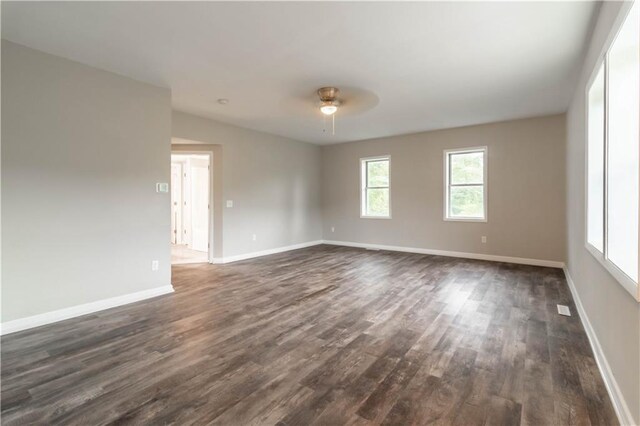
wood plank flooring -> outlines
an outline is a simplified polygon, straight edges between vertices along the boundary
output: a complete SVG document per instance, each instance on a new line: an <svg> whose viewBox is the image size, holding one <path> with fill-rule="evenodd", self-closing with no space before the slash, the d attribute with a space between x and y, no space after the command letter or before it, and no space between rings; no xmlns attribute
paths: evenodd
<svg viewBox="0 0 640 426"><path fill-rule="evenodd" d="M561 270L405 253L379 252L332 246L319 246L226 265L181 265L173 268L174 294L2 337L2 424L66 424L89 425L117 424L236 425L409 425L413 424L472 425L607 425L618 424ZM556 313L556 303L569 304L573 317L562 317Z"/></svg>

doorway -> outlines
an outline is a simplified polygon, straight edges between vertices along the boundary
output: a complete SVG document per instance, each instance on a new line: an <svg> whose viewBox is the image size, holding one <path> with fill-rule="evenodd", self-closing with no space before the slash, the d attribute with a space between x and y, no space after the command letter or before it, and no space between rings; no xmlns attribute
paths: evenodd
<svg viewBox="0 0 640 426"><path fill-rule="evenodd" d="M172 264L195 263L209 262L211 242L210 237L210 176L211 158L209 154L173 153L171 157L171 246Z"/></svg>

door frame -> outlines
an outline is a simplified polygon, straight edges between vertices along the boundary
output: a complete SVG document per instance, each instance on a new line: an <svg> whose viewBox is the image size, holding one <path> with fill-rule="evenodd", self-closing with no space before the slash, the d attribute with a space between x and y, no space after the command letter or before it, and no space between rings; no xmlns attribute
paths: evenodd
<svg viewBox="0 0 640 426"><path fill-rule="evenodd" d="M181 163L174 163L172 158L171 166L172 168L171 172L173 177L173 169L174 165L178 166L179 170L179 178L180 196L179 205L176 206L173 205L173 183L171 180L170 185L171 185L170 190L171 190L170 195L172 205L171 206L172 221L175 221L175 228L172 232L172 236L175 240L175 244L182 244L183 232L183 227L184 223L183 219L184 183L184 165ZM175 206L175 208L176 212L179 211L179 222L178 219L178 214L173 212ZM178 233L178 227L181 230Z"/></svg>
<svg viewBox="0 0 640 426"><path fill-rule="evenodd" d="M208 263L214 263L214 258L213 251L215 234L214 233L214 208L213 204L214 196L214 184L213 161L213 152L208 150L175 150L171 149L171 155L193 155L208 156L209 168L208 170L209 178L208 211L209 209L208 222L208 256L207 254Z"/></svg>

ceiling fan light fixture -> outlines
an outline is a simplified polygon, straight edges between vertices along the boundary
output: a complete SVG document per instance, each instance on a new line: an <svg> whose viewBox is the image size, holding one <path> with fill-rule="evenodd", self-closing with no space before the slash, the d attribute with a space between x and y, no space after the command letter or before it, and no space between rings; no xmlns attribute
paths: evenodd
<svg viewBox="0 0 640 426"><path fill-rule="evenodd" d="M320 109L322 113L329 116L334 114L337 110L340 103L337 97L339 89L332 87L324 87L317 90L317 93L320 99Z"/></svg>
<svg viewBox="0 0 640 426"><path fill-rule="evenodd" d="M333 87L323 87L319 89L318 88L317 93L320 99L320 111L326 116L331 116L332 135L335 135L335 115L341 103L337 96L340 89Z"/></svg>
<svg viewBox="0 0 640 426"><path fill-rule="evenodd" d="M323 114L328 115L332 115L336 112L338 107L332 103L324 103L320 106L320 110Z"/></svg>

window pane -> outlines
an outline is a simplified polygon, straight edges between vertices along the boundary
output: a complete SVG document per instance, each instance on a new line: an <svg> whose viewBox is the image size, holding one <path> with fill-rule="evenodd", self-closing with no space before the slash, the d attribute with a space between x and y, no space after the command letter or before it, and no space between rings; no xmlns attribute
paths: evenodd
<svg viewBox="0 0 640 426"><path fill-rule="evenodd" d="M371 216L389 216L389 189L385 188L386 189L367 189L367 196L366 215Z"/></svg>
<svg viewBox="0 0 640 426"><path fill-rule="evenodd" d="M389 160L384 160L382 161L368 161L367 163L368 175L367 173L368 178L367 187L385 187L389 186Z"/></svg>
<svg viewBox="0 0 640 426"><path fill-rule="evenodd" d="M483 186L459 187L452 186L454 187L450 187L450 202L449 206L450 212L450 217L479 218L484 218L483 195Z"/></svg>
<svg viewBox="0 0 640 426"><path fill-rule="evenodd" d="M639 64L640 30L639 2L636 1L608 55L608 99L609 103L608 114L608 184L607 188L608 216L607 253L610 260L637 283L638 276L638 225L639 161L640 68Z"/></svg>
<svg viewBox="0 0 640 426"><path fill-rule="evenodd" d="M483 184L483 152L470 152L472 153L450 154L450 160L451 184Z"/></svg>
<svg viewBox="0 0 640 426"><path fill-rule="evenodd" d="M599 71L589 90L588 97L588 175L587 214L588 218L587 241L602 253L603 251L604 217L604 66L601 66Z"/></svg>

